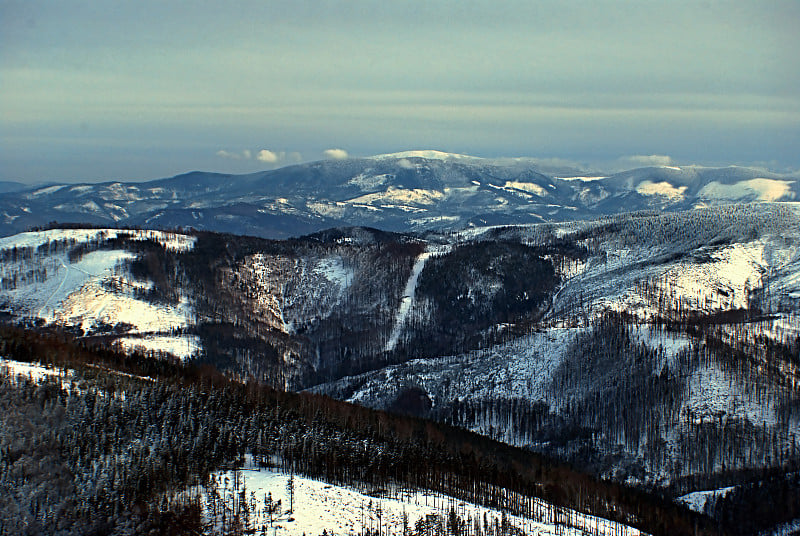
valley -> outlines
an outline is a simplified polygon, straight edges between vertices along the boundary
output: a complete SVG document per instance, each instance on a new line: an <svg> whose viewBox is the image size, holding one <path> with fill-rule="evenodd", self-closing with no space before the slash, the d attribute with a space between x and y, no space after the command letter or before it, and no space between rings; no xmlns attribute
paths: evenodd
<svg viewBox="0 0 800 536"><path fill-rule="evenodd" d="M300 393L309 400L338 400L358 406L472 433L570 467L589 478L649 494L685 512L687 505L712 524L761 530L797 518L800 402L800 204L762 201L610 214L594 219L395 232L360 226L337 227L283 240L186 229L168 231L63 225L0 238L0 306L6 326L62 340L92 352L119 352L138 363L133 369L115 357L101 369L144 378L147 367L179 367L179 376L219 371L225 384ZM197 491L213 473L257 452L250 436L236 448L174 480ZM532 488L528 495L622 523L603 506L584 507ZM759 496L780 495L783 506L753 517ZM201 499L193 492L173 499L202 517ZM550 533L563 523L551 516L548 527L518 529L527 534ZM4 358L45 363L41 356L15 357L7 341ZM535 196L539 190L510 180L506 187ZM412 197L403 203L434 203L434 198ZM318 464L303 477L324 477ZM637 520L632 525L647 532L650 521ZM356 187L381 183L361 176ZM364 480L346 478L348 486L362 486ZM100 389L105 378L85 380ZM667 191L662 180L648 190ZM697 188L689 184L669 199ZM221 501L238 504L234 494Z"/></svg>

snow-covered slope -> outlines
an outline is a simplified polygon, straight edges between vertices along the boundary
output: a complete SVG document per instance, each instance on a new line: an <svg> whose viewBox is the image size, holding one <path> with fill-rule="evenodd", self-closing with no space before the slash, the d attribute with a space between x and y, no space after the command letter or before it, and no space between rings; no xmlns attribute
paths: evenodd
<svg viewBox="0 0 800 536"><path fill-rule="evenodd" d="M437 526L446 527L454 514L463 524L463 531L472 534L476 523L491 530L505 522L505 530L521 535L606 535L623 536L644 534L636 529L596 517L553 507L539 500L537 511L541 514L537 520L507 514L499 510L467 503L439 493L402 489L376 491L358 490L276 470L260 468L249 463L237 470L217 472L212 475L213 484L205 488L204 513L210 524L221 527L223 504L232 505L241 494L256 507L250 509L249 524L258 533L263 530L284 536L370 534L374 533L400 535L427 526L434 532ZM291 478L293 483L292 508L291 513L287 484ZM267 506L280 502L270 521Z"/></svg>
<svg viewBox="0 0 800 536"><path fill-rule="evenodd" d="M409 361L313 387L312 391L382 409L409 411L460 424L499 440L571 457L570 448L554 440L553 429L568 428L577 414L586 411L585 427L592 440L576 439L574 448L585 449L588 442L600 451L591 465L606 476L664 484L673 478L699 469L678 461L693 447L690 438L705 428L732 435L743 453L753 445L737 427L767 430L782 435L781 448L791 448L792 441L800 438L800 421L785 412L794 396L796 362L772 362L763 345L776 344L792 348L800 331L797 272L800 261L800 218L794 205L763 207L755 205L734 208L700 209L672 216L633 216L591 223L485 228L457 234L458 239L488 244L507 239L540 245L559 239L587 245L583 257L555 262L561 281L543 318L534 330L521 330L519 325L498 323L492 330L501 342L473 351ZM603 401L618 396L635 398L626 409L658 423L659 432L644 432L652 423L630 429L618 420L619 407L599 417ZM709 340L666 325L697 318L714 326L710 332L731 348L718 350ZM731 367L732 347L752 355L754 365ZM633 393L651 389L654 380L661 390L652 403ZM608 432L617 425L627 429L625 433ZM763 463L739 460L739 467ZM717 470L724 466L717 460L709 465ZM470 284L480 288L480 278Z"/></svg>
<svg viewBox="0 0 800 536"><path fill-rule="evenodd" d="M60 231L58 242L31 233L3 240L0 293L6 313L16 317L34 317L83 330L80 334L189 356L196 353L237 378L249 378L297 389L307 388L364 405L441 419L507 442L563 457L601 476L660 486L702 472L759 468L790 458L800 434L800 420L793 411L800 372L796 357L800 320L800 208L794 203L757 203L693 209L678 213L635 213L590 221L476 228L459 232L407 236L360 228L336 229L284 243L201 233L195 238L137 232L132 236L175 244L160 256L135 265L150 275L134 279L127 268L137 248L95 247L99 231ZM703 442L722 436L729 448L717 451ZM160 301L147 298L155 289L162 293Z"/></svg>
<svg viewBox="0 0 800 536"><path fill-rule="evenodd" d="M197 339L181 333L194 315L186 298L175 304L155 304L141 297L152 287L152 282L136 280L127 273L126 262L136 258L136 254L120 246L110 248L102 245L123 236L132 241L152 241L175 253L193 248L194 238L184 235L154 231L124 231L115 229L69 230L56 229L39 232L30 232L0 239L0 254L5 258L0 267L0 302L6 311L17 317L27 317L79 329L84 334L126 334L120 342L126 347L140 346L148 350L167 351L181 357L188 357L197 351Z"/></svg>

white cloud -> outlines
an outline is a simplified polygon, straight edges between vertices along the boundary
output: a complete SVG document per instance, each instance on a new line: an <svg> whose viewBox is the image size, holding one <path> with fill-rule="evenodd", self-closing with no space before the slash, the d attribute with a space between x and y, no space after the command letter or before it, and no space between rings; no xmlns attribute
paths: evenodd
<svg viewBox="0 0 800 536"><path fill-rule="evenodd" d="M243 158L243 155L239 153L227 151L225 150L220 150L218 151L217 151L216 155L223 158L233 159L237 160Z"/></svg>
<svg viewBox="0 0 800 536"><path fill-rule="evenodd" d="M242 154L245 159L250 159L252 155L251 151L247 149L246 149L242 151Z"/></svg>
<svg viewBox="0 0 800 536"><path fill-rule="evenodd" d="M277 163L281 158L282 160L283 153L278 154L272 151L265 149L261 149L258 153L256 157L259 161L267 163Z"/></svg>
<svg viewBox="0 0 800 536"><path fill-rule="evenodd" d="M348 158L348 154L345 150L337 148L327 149L323 153L326 157L331 159L340 160Z"/></svg>
<svg viewBox="0 0 800 536"><path fill-rule="evenodd" d="M620 158L620 161L641 166L671 166L673 161L671 157L666 155L632 155Z"/></svg>

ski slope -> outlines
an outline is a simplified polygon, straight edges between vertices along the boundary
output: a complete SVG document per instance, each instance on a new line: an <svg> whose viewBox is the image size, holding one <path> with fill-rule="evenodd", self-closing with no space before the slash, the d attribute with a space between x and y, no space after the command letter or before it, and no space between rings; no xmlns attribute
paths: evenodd
<svg viewBox="0 0 800 536"><path fill-rule="evenodd" d="M426 263L431 257L445 254L451 249L448 247L440 247L436 249L430 249L420 254L412 268L411 274L404 289L402 299L395 318L393 329L385 347L385 351L389 352L394 350L398 342L409 313L411 310L415 301L415 294L418 279Z"/></svg>

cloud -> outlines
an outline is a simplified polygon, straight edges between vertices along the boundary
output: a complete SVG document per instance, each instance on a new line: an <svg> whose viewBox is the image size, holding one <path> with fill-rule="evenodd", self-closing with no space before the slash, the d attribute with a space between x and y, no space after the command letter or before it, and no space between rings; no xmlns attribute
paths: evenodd
<svg viewBox="0 0 800 536"><path fill-rule="evenodd" d="M275 152L265 149L263 149L258 152L256 157L259 161L267 163L276 163L284 157L283 153L277 154Z"/></svg>
<svg viewBox="0 0 800 536"><path fill-rule="evenodd" d="M223 158L232 159L238 160L243 158L249 158L249 151L246 151L247 155L240 153L223 150L218 150L216 155Z"/></svg>
<svg viewBox="0 0 800 536"><path fill-rule="evenodd" d="M671 166L673 161L671 157L666 155L633 155L624 157L620 158L621 163L628 163L641 166Z"/></svg>
<svg viewBox="0 0 800 536"><path fill-rule="evenodd" d="M322 151L325 157L336 160L342 160L348 158L348 154L345 150L337 148L329 149Z"/></svg>
<svg viewBox="0 0 800 536"><path fill-rule="evenodd" d="M266 149L262 149L257 151L252 151L248 148L241 151L218 150L215 154L220 157L235 160L256 160L263 163L272 164L278 164L286 161L296 163L302 161L302 155L298 152L291 152L287 154L285 151L274 151Z"/></svg>

